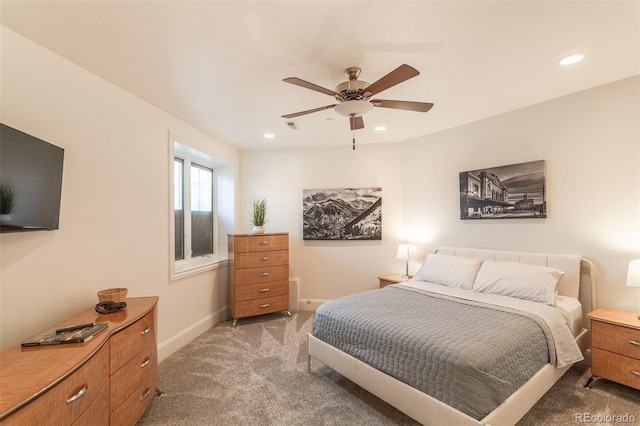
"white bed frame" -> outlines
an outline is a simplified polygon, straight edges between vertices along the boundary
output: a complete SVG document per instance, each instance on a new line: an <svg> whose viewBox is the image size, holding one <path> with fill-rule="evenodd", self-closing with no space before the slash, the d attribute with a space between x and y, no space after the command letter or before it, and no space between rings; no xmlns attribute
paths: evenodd
<svg viewBox="0 0 640 426"><path fill-rule="evenodd" d="M558 368L547 364L484 418L479 421L404 383L374 368L309 334L308 339L308 370L311 371L311 357L315 358L342 375L424 425L515 425L535 404L562 376L571 367ZM550 254L445 247L437 249L438 253L486 260L515 261L523 263L543 265L559 269L566 272L558 286L558 294L579 298L583 306L583 316L596 306L595 265L589 260L576 255ZM588 346L588 330L584 328L575 339L584 354Z"/></svg>

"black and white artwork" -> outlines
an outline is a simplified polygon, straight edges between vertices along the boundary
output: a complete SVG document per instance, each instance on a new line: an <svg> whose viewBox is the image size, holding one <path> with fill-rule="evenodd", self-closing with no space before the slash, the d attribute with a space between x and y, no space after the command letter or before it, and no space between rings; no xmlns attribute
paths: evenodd
<svg viewBox="0 0 640 426"><path fill-rule="evenodd" d="M381 240L382 234L382 200L380 187L366 188L314 189L303 189L303 240Z"/></svg>
<svg viewBox="0 0 640 426"><path fill-rule="evenodd" d="M459 173L460 191L460 219L534 218L546 218L545 179L545 160L536 161L462 172Z"/></svg>

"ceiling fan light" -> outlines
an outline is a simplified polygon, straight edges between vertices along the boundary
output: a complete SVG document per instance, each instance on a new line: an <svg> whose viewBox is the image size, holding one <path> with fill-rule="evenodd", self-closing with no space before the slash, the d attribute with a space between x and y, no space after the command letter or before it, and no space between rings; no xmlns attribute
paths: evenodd
<svg viewBox="0 0 640 426"><path fill-rule="evenodd" d="M335 106L335 111L341 115L349 117L353 115L361 116L373 109L373 105L370 102L362 100L352 100L348 101L345 101Z"/></svg>

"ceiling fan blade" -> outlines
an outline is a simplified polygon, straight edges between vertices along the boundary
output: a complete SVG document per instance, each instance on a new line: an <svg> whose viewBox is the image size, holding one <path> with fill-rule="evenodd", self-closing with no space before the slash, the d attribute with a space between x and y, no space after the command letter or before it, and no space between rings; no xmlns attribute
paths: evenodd
<svg viewBox="0 0 640 426"><path fill-rule="evenodd" d="M355 130L364 128L364 124L362 116L351 116L350 119L350 124L351 130Z"/></svg>
<svg viewBox="0 0 640 426"><path fill-rule="evenodd" d="M388 100L377 99L369 101L376 107L379 107L406 110L420 112L426 112L430 110L434 105L433 103L429 103L408 101Z"/></svg>
<svg viewBox="0 0 640 426"><path fill-rule="evenodd" d="M285 115L280 116L283 118L292 118L308 114L325 110L333 108L337 105L335 104L331 105L329 105L309 110L299 112Z"/></svg>
<svg viewBox="0 0 640 426"><path fill-rule="evenodd" d="M290 77L282 80L285 82L315 91L332 96L336 96L342 98L340 94L334 91L317 85L295 77Z"/></svg>
<svg viewBox="0 0 640 426"><path fill-rule="evenodd" d="M406 64L402 64L397 68L362 90L364 95L371 96L407 80L420 74L416 69Z"/></svg>

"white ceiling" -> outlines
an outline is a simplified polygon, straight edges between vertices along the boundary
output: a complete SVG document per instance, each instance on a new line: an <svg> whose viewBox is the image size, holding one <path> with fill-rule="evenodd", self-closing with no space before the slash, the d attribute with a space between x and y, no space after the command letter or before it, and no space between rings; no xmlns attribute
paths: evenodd
<svg viewBox="0 0 640 426"><path fill-rule="evenodd" d="M404 141L620 79L640 74L640 2L632 1L180 1L1 1L1 24L221 140L240 149L350 145L352 136L347 118L329 110L294 118L299 130L290 130L281 115L337 103L330 96L282 82L283 78L294 76L333 90L344 78L345 67L362 67L360 79L372 83L404 62L420 70L420 75L380 93L375 98L434 102L434 109L425 113L376 108L364 116L365 129L356 131L357 144ZM576 51L586 54L584 61L569 67L561 67L557 60ZM372 130L376 125L387 125L385 133ZM267 131L276 135L272 140L262 137Z"/></svg>

